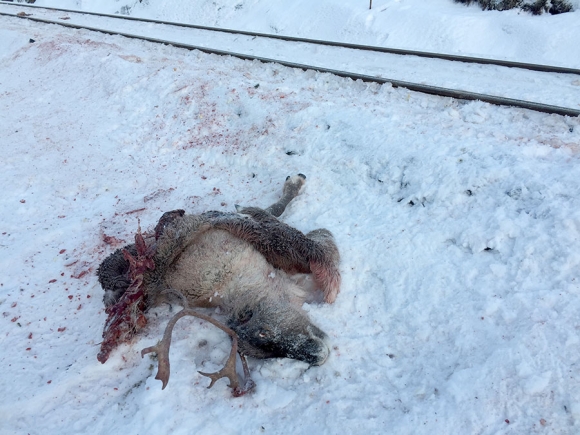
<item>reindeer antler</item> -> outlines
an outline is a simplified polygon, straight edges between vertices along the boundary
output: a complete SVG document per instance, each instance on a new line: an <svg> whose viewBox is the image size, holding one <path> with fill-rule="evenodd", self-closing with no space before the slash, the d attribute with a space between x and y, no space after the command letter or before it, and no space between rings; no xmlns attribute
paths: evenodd
<svg viewBox="0 0 580 435"><path fill-rule="evenodd" d="M208 389L213 386L217 380L226 377L231 381L228 386L232 388L232 392L235 397L241 396L254 388L255 384L251 379L244 355L240 354L241 359L246 380L243 386L241 386L236 371L236 353L238 353L238 342L236 333L228 327L219 322L213 318L193 310L188 307L187 301L181 293L174 290L166 290L162 293L176 295L181 299L184 309L178 313L171 319L166 327L162 340L155 345L144 349L141 352L142 357L148 353L155 352L158 357L158 370L155 379L162 380L162 390L166 387L169 379L170 373L169 350L171 342L171 337L173 329L178 320L186 316L193 316L209 322L222 330L232 337L232 348L225 366L217 372L213 373L198 372L211 379Z"/></svg>

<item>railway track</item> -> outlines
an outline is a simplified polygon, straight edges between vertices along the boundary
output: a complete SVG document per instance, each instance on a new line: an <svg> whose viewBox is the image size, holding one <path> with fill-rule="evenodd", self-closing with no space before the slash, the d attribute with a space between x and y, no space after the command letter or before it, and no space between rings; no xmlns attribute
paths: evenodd
<svg viewBox="0 0 580 435"><path fill-rule="evenodd" d="M0 16L16 17L46 24L54 24L132 38L215 54L232 56L242 59L281 64L288 67L324 72L367 82L389 83L393 86L439 96L468 100L478 100L497 105L509 106L573 117L580 116L580 70L571 68L396 49L342 43L210 27L91 12L80 12L68 9L39 7L30 5L0 2Z"/></svg>

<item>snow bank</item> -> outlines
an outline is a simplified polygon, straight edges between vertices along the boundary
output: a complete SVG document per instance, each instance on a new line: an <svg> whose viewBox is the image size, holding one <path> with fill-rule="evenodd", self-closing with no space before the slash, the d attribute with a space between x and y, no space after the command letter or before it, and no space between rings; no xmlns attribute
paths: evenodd
<svg viewBox="0 0 580 435"><path fill-rule="evenodd" d="M102 1L68 0L37 0L36 5L57 6L111 13L123 13L150 18L305 37L418 50L478 56L546 64L567 64L566 59L579 59L580 6L574 12L553 16L548 14L536 16L516 10L506 11L483 11L476 5L468 7L450 0L374 0L372 10L368 10L369 1L335 0L295 0L291 2L280 0L146 0Z"/></svg>

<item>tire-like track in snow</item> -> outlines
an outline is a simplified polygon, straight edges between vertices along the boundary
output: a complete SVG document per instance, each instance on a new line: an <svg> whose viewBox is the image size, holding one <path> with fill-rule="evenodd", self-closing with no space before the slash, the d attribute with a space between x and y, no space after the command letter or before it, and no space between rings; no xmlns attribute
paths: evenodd
<svg viewBox="0 0 580 435"><path fill-rule="evenodd" d="M541 112L575 117L580 115L580 110L547 104L441 87L386 78L297 63L284 60L267 58L249 54L239 53L141 35L71 23L62 20L58 21L35 17L26 13L17 14L0 12L0 15L21 18L42 23L58 25L76 29L81 29L131 38L214 54L231 56L246 60L256 60L267 63L276 63L284 66L332 74L343 77L382 84L389 83L394 87L401 87L410 90L445 97L467 100L477 100L496 105L517 107ZM580 69L480 58L370 46L260 33L187 24L117 15L72 10L68 9L43 7L0 1L0 5L7 5L36 10L56 11L71 14L89 15L98 17L187 28L215 32L235 34L261 38L336 47L371 52L385 53L406 56L412 56L473 64L492 65L547 73L580 75Z"/></svg>

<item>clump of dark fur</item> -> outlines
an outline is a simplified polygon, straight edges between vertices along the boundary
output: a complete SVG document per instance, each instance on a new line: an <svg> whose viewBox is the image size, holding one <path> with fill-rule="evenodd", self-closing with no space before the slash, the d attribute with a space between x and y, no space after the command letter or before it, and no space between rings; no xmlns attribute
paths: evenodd
<svg viewBox="0 0 580 435"><path fill-rule="evenodd" d="M518 8L531 13L537 15L547 12L554 15L562 13L571 12L573 9L572 5L566 0L454 0L456 2L468 5L475 3L479 5L484 10L498 10L500 11Z"/></svg>

